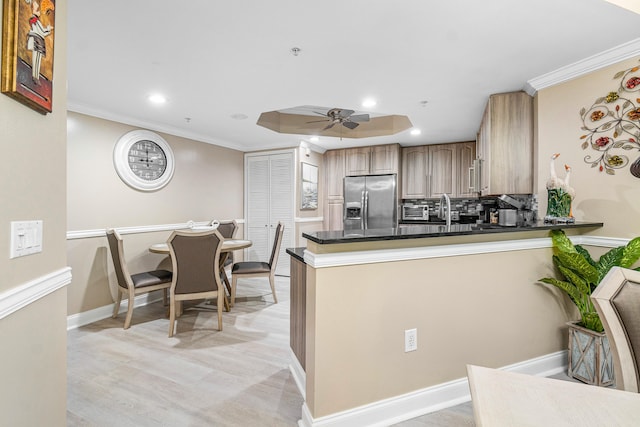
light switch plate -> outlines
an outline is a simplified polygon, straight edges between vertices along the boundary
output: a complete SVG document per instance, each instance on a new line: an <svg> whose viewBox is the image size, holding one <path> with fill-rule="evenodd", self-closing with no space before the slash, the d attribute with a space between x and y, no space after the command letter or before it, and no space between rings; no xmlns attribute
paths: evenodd
<svg viewBox="0 0 640 427"><path fill-rule="evenodd" d="M33 220L31 221L11 221L10 259L32 254L42 252L43 220Z"/></svg>

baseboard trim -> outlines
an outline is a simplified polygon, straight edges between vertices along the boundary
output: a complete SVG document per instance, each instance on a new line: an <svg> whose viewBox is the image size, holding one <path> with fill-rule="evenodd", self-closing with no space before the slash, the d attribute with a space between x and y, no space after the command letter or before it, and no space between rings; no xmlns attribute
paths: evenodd
<svg viewBox="0 0 640 427"><path fill-rule="evenodd" d="M377 427L388 426L403 421L470 401L470 394L467 377L452 381L366 405L346 411L313 419L305 401L302 410L302 417L297 424L301 427L358 427L363 426ZM567 351L560 351L554 353L500 368L503 370L539 376L548 376L557 374L566 370L567 362Z"/></svg>
<svg viewBox="0 0 640 427"><path fill-rule="evenodd" d="M4 292L0 293L0 319L4 318L32 303L71 283L71 267L66 267L35 279L23 284L10 289Z"/></svg>
<svg viewBox="0 0 640 427"><path fill-rule="evenodd" d="M306 398L306 374L304 370L298 360L294 352L290 349L291 364L289 365L289 369L292 375L297 386L299 391L304 399Z"/></svg>
<svg viewBox="0 0 640 427"><path fill-rule="evenodd" d="M71 330L112 316L115 303L87 311L67 316L67 330ZM163 297L150 294L143 294L135 297L134 302L134 308L144 306L160 300ZM119 313L123 313L127 311L128 307L128 299L126 299L121 302Z"/></svg>

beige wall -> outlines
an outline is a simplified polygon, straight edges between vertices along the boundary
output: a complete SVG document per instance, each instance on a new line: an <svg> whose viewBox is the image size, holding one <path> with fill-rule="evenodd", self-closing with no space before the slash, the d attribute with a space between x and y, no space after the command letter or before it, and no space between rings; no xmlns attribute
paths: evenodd
<svg viewBox="0 0 640 427"><path fill-rule="evenodd" d="M241 219L243 215L243 152L160 133L171 147L176 159L174 176L167 186L155 192L143 192L130 188L118 176L113 165L113 147L122 135L135 128L119 123L69 112L67 170L68 230L72 231L180 223L218 219ZM68 313L73 314L112 304L113 278L110 292L109 278L113 263L107 252L106 237L68 240L68 263L73 269L73 280L68 293ZM170 231L125 235L125 251L131 272L166 266L166 257L148 252L148 246L152 243L167 241Z"/></svg>
<svg viewBox="0 0 640 427"><path fill-rule="evenodd" d="M2 276L0 283L0 294L32 281L39 281L44 276L66 267L66 153L66 79L67 1L59 0L56 4L53 113L42 115L4 95L0 95L0 143L3 155L0 171L0 198L2 205L0 212L0 269ZM3 350L0 362L0 412L3 425L24 426L46 425L51 426L65 426L66 420L66 288L54 292L0 320L0 334ZM43 219L43 249L41 253L9 260L10 221Z"/></svg>
<svg viewBox="0 0 640 427"><path fill-rule="evenodd" d="M303 232L308 233L323 230L323 224L322 220L323 214L323 194L324 190L323 165L323 155L314 151L310 151L307 157L305 148L298 148L296 151L297 158L295 175L296 179L296 217L300 218L300 221L296 223L295 238L295 247L306 247L307 240L301 236ZM301 210L301 164L302 162L317 166L319 169L318 182L318 208L313 210ZM314 219L314 221L309 221L309 219Z"/></svg>
<svg viewBox="0 0 640 427"><path fill-rule="evenodd" d="M572 311L562 304L556 293L536 284L537 279L550 274L550 250L534 250L318 269L313 280L308 280L309 294L315 295L316 302L307 332L308 341L314 339L315 354L307 360L307 403L314 418L465 377L466 364L500 367L565 349L566 339L562 325L572 318ZM418 351L404 353L404 330L413 328L418 329Z"/></svg>
<svg viewBox="0 0 640 427"><path fill-rule="evenodd" d="M640 236L640 223L637 219L640 214L640 180L630 174L628 167L618 170L615 175L609 175L585 163L583 159L587 154L595 157L596 153L593 149L582 150L580 137L586 132L581 130L582 124L579 113L582 107L589 108L597 98L606 96L610 91L616 91L620 80L612 78L617 72L640 65L639 56L571 81L542 90L537 95L538 112L538 152L537 157L539 178L536 186L539 197L541 215L545 214L547 205L545 183L549 175L549 159L553 153L558 152L562 155L556 160L556 169L559 176L564 176L564 163L572 167L571 184L577 193L573 205L574 216L579 220L603 221L605 226L593 234L611 237L630 238ZM640 156L640 151L636 150L629 151L619 150L616 154L627 154L632 162ZM635 100L638 92L626 95Z"/></svg>

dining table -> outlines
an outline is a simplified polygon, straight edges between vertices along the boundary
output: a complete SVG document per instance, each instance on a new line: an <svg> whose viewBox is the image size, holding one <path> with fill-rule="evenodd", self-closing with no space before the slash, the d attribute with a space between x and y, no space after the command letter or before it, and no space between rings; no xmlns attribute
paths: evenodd
<svg viewBox="0 0 640 427"><path fill-rule="evenodd" d="M604 426L633 427L640 425L640 394L609 388L558 379L542 377L472 365L468 365L467 369L476 426L505 427L544 427L548 426L561 427L600 427Z"/></svg>
<svg viewBox="0 0 640 427"><path fill-rule="evenodd" d="M226 311L229 311L229 307L228 298L231 294L231 286L224 267L224 264L229 254L234 251L244 249L252 246L252 241L244 239L224 239L221 247L220 262L220 271L227 291L224 295ZM159 254L170 255L170 250L167 243L154 243L149 248L149 252Z"/></svg>
<svg viewBox="0 0 640 427"><path fill-rule="evenodd" d="M252 246L252 240L236 239L225 239L222 244L221 253L227 254L233 251L247 248ZM158 243L150 245L149 249L150 252L160 254L169 255L170 251L167 243Z"/></svg>

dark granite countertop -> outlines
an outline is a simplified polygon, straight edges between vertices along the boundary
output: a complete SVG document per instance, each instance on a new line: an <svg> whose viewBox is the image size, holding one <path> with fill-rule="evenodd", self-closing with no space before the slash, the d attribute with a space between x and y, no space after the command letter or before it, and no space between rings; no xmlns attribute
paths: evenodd
<svg viewBox="0 0 640 427"><path fill-rule="evenodd" d="M286 253L299 260L300 261L304 262L304 253L305 247L298 247L294 248L286 248Z"/></svg>
<svg viewBox="0 0 640 427"><path fill-rule="evenodd" d="M603 226L603 222L547 223L540 221L536 223L518 226L505 226L485 224L452 224L448 229L446 225L421 224L417 225L403 225L397 228L357 230L320 231L309 233L303 233L302 237L319 244L328 244L362 242L388 240L409 239L466 235L477 235L501 233L527 232L534 231L560 229L583 228L589 227L598 228Z"/></svg>

